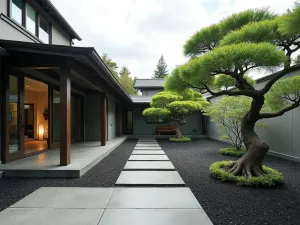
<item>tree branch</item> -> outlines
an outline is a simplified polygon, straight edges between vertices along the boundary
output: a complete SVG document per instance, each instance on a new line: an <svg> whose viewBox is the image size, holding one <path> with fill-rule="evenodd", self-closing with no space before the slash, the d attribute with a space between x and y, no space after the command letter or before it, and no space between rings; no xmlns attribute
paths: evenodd
<svg viewBox="0 0 300 225"><path fill-rule="evenodd" d="M300 69L300 66L294 66L292 67L283 69L283 70L271 75L272 76L273 76L268 82L265 86L266 87L262 88L259 92L259 95L263 95L267 93L271 88L275 82L281 78L289 72L290 72Z"/></svg>
<svg viewBox="0 0 300 225"><path fill-rule="evenodd" d="M228 90L224 90L217 92L212 91L206 84L201 84L204 86L208 93L209 93L214 96L228 95L229 96L238 96L243 95L251 97L256 97L257 93L257 91L255 90L248 90L234 91L234 89Z"/></svg>
<svg viewBox="0 0 300 225"><path fill-rule="evenodd" d="M299 107L300 103L300 98L298 101L283 109L279 111L272 113L260 113L259 115L259 119L269 118L273 118L276 117L281 116L285 113L298 107Z"/></svg>

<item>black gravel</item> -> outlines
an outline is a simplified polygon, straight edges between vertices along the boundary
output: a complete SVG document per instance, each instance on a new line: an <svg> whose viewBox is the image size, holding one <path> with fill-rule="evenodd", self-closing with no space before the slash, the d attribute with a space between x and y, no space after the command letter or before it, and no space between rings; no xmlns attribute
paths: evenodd
<svg viewBox="0 0 300 225"><path fill-rule="evenodd" d="M285 177L285 182L283 185L269 189L244 187L222 182L210 176L209 171L209 165L216 161L234 159L235 158L218 154L218 149L228 145L212 140L205 139L203 140L194 140L190 143L171 143L166 140L157 140L164 150L187 185L192 191L214 224L215 225L258 225L262 224L273 225L300 225L300 163L290 161L270 156L266 157L265 164L277 169L283 173Z"/></svg>
<svg viewBox="0 0 300 225"><path fill-rule="evenodd" d="M136 144L137 140L129 139L113 151L105 158L83 176L80 178L71 179L53 178L4 178L0 179L0 212L6 208L15 203L26 196L41 187L110 187L114 186L119 176L132 152Z"/></svg>

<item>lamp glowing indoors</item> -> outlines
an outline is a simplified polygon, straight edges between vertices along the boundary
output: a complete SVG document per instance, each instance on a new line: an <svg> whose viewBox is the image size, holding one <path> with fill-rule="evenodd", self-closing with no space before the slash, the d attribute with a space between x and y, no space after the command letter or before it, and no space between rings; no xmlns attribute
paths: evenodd
<svg viewBox="0 0 300 225"><path fill-rule="evenodd" d="M44 125L43 124L39 124L38 129L38 140L43 140L44 138Z"/></svg>

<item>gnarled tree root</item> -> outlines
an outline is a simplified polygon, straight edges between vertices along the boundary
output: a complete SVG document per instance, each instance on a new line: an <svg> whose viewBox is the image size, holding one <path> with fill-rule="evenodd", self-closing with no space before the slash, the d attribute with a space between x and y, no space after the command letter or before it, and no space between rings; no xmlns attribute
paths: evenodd
<svg viewBox="0 0 300 225"><path fill-rule="evenodd" d="M262 176L266 174L267 173L263 170L262 165L257 165L246 162L245 162L242 157L241 159L233 162L233 163L226 167L224 169L228 172L236 176L241 176L250 177L250 178L254 176Z"/></svg>

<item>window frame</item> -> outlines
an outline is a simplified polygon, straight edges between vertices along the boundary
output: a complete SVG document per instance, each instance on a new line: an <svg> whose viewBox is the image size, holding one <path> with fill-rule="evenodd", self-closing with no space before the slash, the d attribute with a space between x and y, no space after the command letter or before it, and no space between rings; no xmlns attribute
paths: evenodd
<svg viewBox="0 0 300 225"><path fill-rule="evenodd" d="M7 16L14 22L20 26L35 37L42 43L45 44L52 44L52 24L47 17L44 16L39 13L37 9L30 4L27 0L21 0L22 2L22 22L21 24L16 20L12 17L12 0L7 0ZM26 28L26 17L27 15L26 10L26 6L27 4L34 9L36 13L35 20L36 27L35 28L35 32L34 34L29 30ZM39 35L40 21L40 17L41 17L48 23L49 33L49 38L48 43L46 43L42 40L40 39Z"/></svg>
<svg viewBox="0 0 300 225"><path fill-rule="evenodd" d="M156 116L156 121L153 122L149 121L148 122L148 117L150 116L146 116L146 123L149 124L166 124L169 122L166 120L162 120L162 122L159 121L159 117L161 116L156 115L155 118Z"/></svg>

